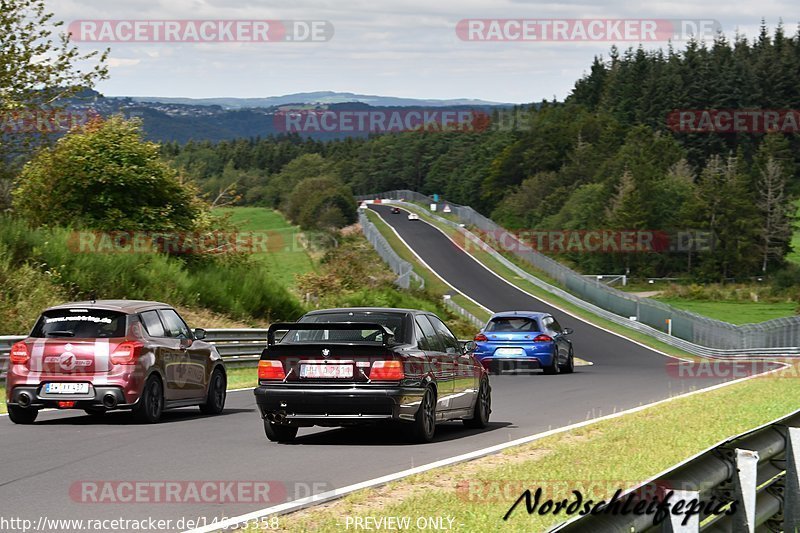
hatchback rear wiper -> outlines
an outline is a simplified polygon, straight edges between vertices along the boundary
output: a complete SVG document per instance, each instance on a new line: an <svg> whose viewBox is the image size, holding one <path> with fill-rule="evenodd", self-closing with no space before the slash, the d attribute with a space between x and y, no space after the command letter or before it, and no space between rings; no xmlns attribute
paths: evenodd
<svg viewBox="0 0 800 533"><path fill-rule="evenodd" d="M57 331L52 331L45 333L49 337L74 337L75 333L71 331L63 330L55 330Z"/></svg>

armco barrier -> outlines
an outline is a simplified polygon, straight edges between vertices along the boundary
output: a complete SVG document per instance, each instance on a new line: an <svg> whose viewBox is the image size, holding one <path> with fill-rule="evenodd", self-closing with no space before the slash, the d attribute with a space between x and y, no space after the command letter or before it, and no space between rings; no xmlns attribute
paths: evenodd
<svg viewBox="0 0 800 533"><path fill-rule="evenodd" d="M639 297L610 287L596 280L589 279L537 251L527 248L510 233L471 208L447 202L459 223L426 211L427 215L462 232L471 243L480 247L518 275L537 286L605 319L634 329L691 353L711 357L750 355L774 357L800 355L800 317L780 318L757 324L735 325L705 317L646 298ZM489 231L518 244L512 247L514 254L527 263L544 272L568 291L547 283L525 271L470 232L466 227L475 227L483 231ZM409 209L421 209L416 203L431 204L432 198L410 191L403 190L358 197L364 200L384 198L398 201ZM672 321L672 335L667 333L666 318Z"/></svg>
<svg viewBox="0 0 800 533"><path fill-rule="evenodd" d="M686 533L707 532L740 532L773 531L796 532L800 526L800 411L723 442L679 464L648 482L628 491L641 500L656 493L661 497L673 489L672 506L680 499L688 503L692 500L708 502L713 496L717 502L729 503L736 501L736 511L729 515L722 513L717 515L701 513L692 517L684 524L685 512L670 514L662 524L654 526L654 514L604 513L598 507L598 512L573 519L552 529L553 532L566 533L589 531L594 533L665 531ZM526 513L525 504L521 503L516 512Z"/></svg>
<svg viewBox="0 0 800 533"><path fill-rule="evenodd" d="M209 329L205 340L215 345L223 358L227 367L252 366L256 365L261 353L266 346L267 329ZM13 344L25 338L24 336L0 336L0 381L4 381L10 349Z"/></svg>
<svg viewBox="0 0 800 533"><path fill-rule="evenodd" d="M452 300L452 298L448 295L444 295L443 301L445 305L457 314L463 317L473 325L481 329L487 322L477 317Z"/></svg>
<svg viewBox="0 0 800 533"><path fill-rule="evenodd" d="M227 367L238 367L255 366L261 354L267 343L267 329L206 329L207 336L205 340L215 345L223 358ZM0 336L0 382L4 382L11 345L22 340L26 336ZM462 344L468 341L460 340Z"/></svg>
<svg viewBox="0 0 800 533"><path fill-rule="evenodd" d="M399 257L388 242L383 236L378 229L367 217L364 213L359 212L359 222L366 239L370 242L380 256L393 272L399 276L395 281L395 284L405 289L411 288L411 280L413 279L416 283L418 288L424 288L425 284L424 279L417 275L413 270L413 265Z"/></svg>

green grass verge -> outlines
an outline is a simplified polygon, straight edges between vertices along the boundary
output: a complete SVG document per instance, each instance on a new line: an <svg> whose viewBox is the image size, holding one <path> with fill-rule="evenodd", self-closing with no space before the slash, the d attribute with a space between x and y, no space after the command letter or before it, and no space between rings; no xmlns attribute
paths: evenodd
<svg viewBox="0 0 800 533"><path fill-rule="evenodd" d="M307 273L314 270L314 263L305 249L301 247L296 237L301 234L300 229L290 224L281 213L267 208L251 207L234 207L230 208L217 208L211 212L219 216L228 216L228 220L241 231L250 232L268 232L267 246L269 251L253 254L254 258L264 263L272 276L286 286L296 287L296 276Z"/></svg>
<svg viewBox="0 0 800 533"><path fill-rule="evenodd" d="M235 368L227 368L227 375L228 381L227 388L230 389L236 389L254 387L257 385L257 368L255 367Z"/></svg>
<svg viewBox="0 0 800 533"><path fill-rule="evenodd" d="M447 293L452 292L452 289L430 270L421 264L419 260L390 227L378 214L371 210L367 210L366 215L388 242L394 251L404 260L412 264L414 271L425 280L425 288L432 293L440 297ZM484 309L462 295L458 294L452 297L453 301L478 318L488 320L490 315Z"/></svg>
<svg viewBox="0 0 800 533"><path fill-rule="evenodd" d="M669 305L705 316L734 324L756 323L789 316L794 316L797 304L793 302L786 302L766 303L747 301L725 301L691 300L676 298L664 298L656 297L655 299Z"/></svg>
<svg viewBox="0 0 800 533"><path fill-rule="evenodd" d="M680 399L610 420L597 422L581 428L509 449L497 455L416 475L378 488L360 491L331 504L280 517L283 530L332 532L342 530L347 517L370 517L409 516L413 523L419 517L453 517L455 531L542 531L564 519L550 515L527 514L523 502L505 522L502 518L523 490L541 487L556 499L570 498L572 489L581 490L585 497L597 500L609 497L618 488L632 487L722 440L746 431L796 410L796 379L772 379L765 376L713 391Z"/></svg>

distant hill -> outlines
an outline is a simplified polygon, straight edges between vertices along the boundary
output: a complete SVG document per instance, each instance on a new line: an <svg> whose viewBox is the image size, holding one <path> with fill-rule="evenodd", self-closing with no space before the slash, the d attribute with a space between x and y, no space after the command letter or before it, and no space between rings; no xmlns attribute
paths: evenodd
<svg viewBox="0 0 800 533"><path fill-rule="evenodd" d="M379 107L386 106L392 107L399 106L439 107L460 106L482 106L511 105L502 103L473 99L449 99L445 100L405 98L358 94L354 93L325 91L297 93L287 95L261 98L204 98L200 99L186 98L154 97L126 97L137 103L155 103L212 106L219 106L225 109L266 108L290 104L330 104L359 102Z"/></svg>

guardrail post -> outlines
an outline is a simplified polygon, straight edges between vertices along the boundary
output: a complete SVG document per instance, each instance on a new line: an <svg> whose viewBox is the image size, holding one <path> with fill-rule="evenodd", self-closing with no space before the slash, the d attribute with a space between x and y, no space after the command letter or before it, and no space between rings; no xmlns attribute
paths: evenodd
<svg viewBox="0 0 800 533"><path fill-rule="evenodd" d="M758 452L736 448L735 453L735 460L736 474L734 478L734 488L735 496L741 504L738 510L732 518L733 526L732 533L755 533L756 509L757 468L759 457Z"/></svg>
<svg viewBox="0 0 800 533"><path fill-rule="evenodd" d="M686 517L683 513L677 514L670 513L669 518L663 522L662 531L665 533L698 533L700 530L700 518L699 514L695 514L690 517L685 524L683 522ZM693 500L700 501L700 492L688 490L674 490L672 502L682 501L687 502Z"/></svg>
<svg viewBox="0 0 800 533"><path fill-rule="evenodd" d="M783 513L784 521L783 526L784 531L796 531L800 523L800 428L787 427L785 489L783 494L784 500Z"/></svg>

